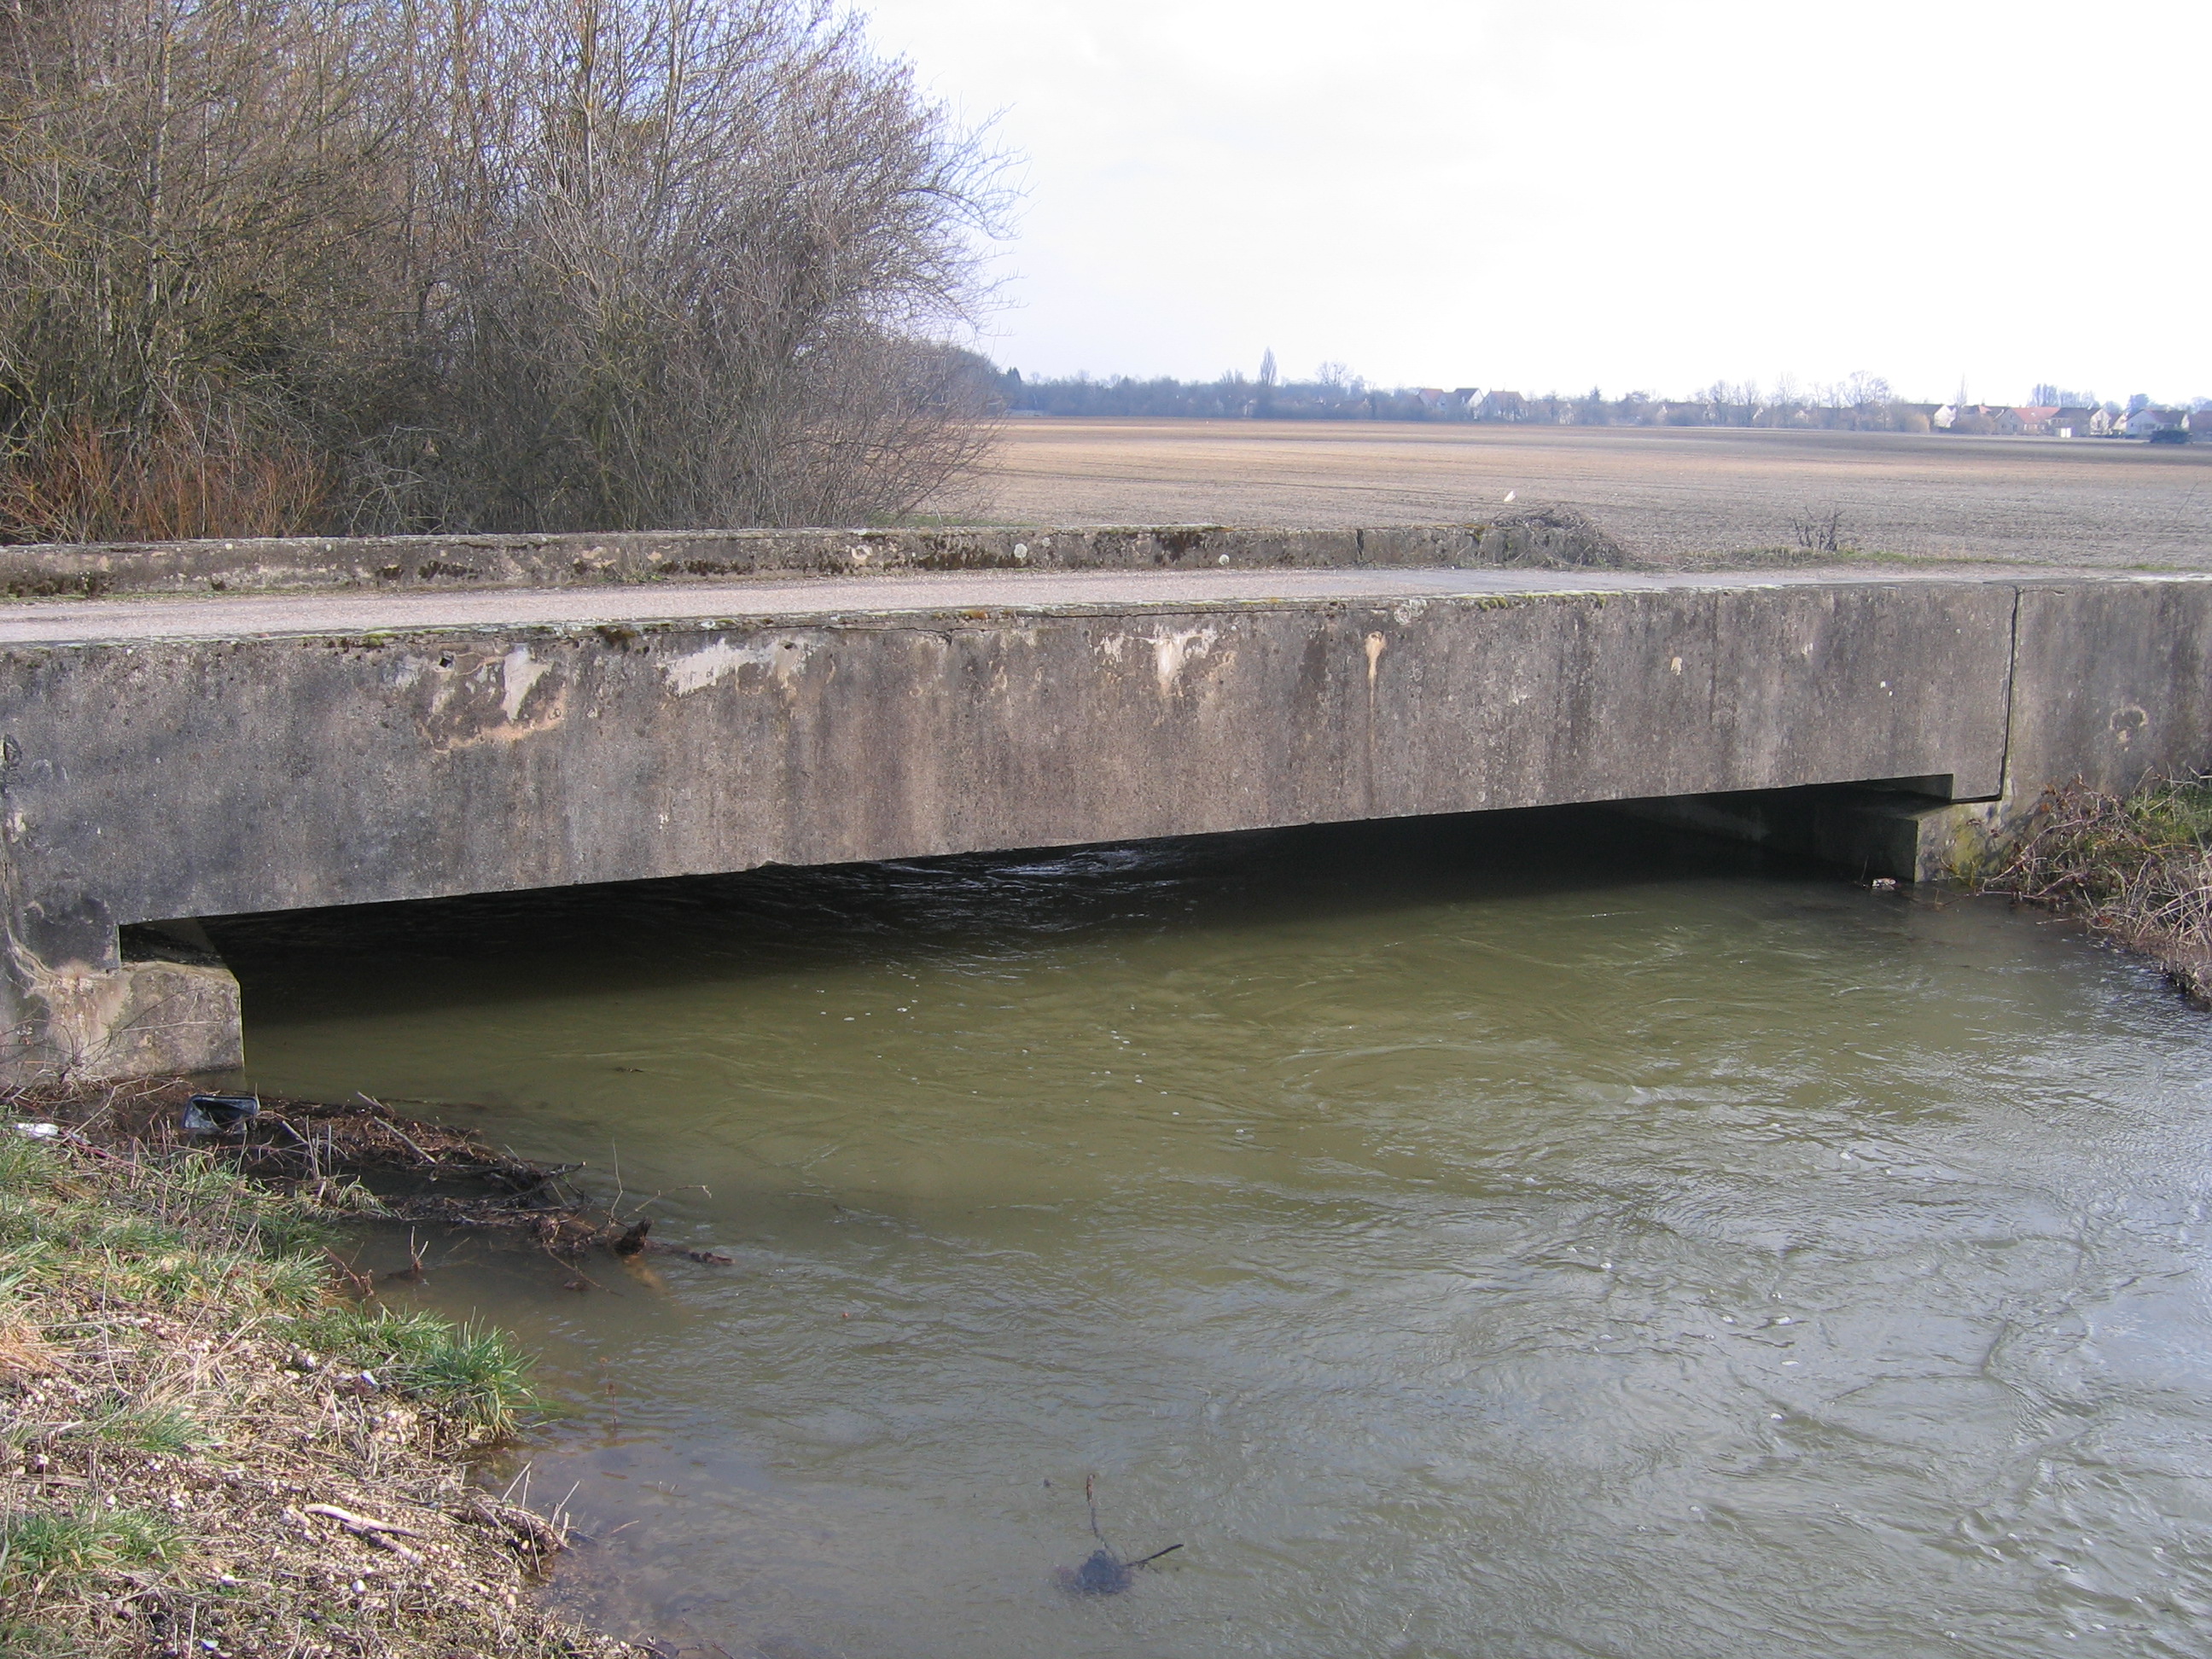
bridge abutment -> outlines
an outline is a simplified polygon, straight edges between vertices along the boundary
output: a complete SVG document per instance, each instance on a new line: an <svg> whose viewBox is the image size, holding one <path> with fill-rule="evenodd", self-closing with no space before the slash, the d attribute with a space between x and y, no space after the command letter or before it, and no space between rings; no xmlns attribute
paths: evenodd
<svg viewBox="0 0 2212 1659"><path fill-rule="evenodd" d="M202 927L190 921L118 928L98 898L82 890L22 900L18 882L10 878L0 917L0 1084L18 1086L49 1082L100 1082L228 1070L243 1063L241 987Z"/></svg>

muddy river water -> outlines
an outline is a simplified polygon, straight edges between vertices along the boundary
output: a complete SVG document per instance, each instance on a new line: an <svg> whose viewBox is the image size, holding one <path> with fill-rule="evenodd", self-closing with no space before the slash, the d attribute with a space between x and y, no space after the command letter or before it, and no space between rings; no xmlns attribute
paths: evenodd
<svg viewBox="0 0 2212 1659"><path fill-rule="evenodd" d="M246 984L252 1079L272 1091L381 1094L471 1125L652 1206L667 1237L722 1249L733 1265L594 1266L584 1292L544 1257L463 1237L431 1241L428 1281L392 1298L497 1320L538 1352L559 1413L520 1449L536 1500L568 1502L587 1534L556 1592L574 1611L690 1655L987 1659L1063 1656L2198 1656L2212 1645L2211 1020L2072 928L1988 901L1883 894L1601 816L1567 812L813 872L232 923L222 934ZM1100 1528L1122 1557L1182 1544L1118 1595L1071 1596L1054 1578L1093 1551L1082 1491L1097 1476Z"/></svg>

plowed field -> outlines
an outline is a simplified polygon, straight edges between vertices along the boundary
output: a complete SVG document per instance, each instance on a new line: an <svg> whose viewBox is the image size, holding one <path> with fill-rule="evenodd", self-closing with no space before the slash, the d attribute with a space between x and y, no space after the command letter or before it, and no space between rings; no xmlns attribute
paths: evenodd
<svg viewBox="0 0 2212 1659"><path fill-rule="evenodd" d="M945 507L999 522L1073 525L1176 522L1324 526L1466 520L1494 515L1511 491L1516 507L1556 501L1585 509L1640 556L1673 562L1795 546L1800 516L1840 512L1844 543L1869 553L2052 564L2212 568L2212 444L2158 448L2137 442L1686 428L1605 428L1193 421L1026 419L1009 422L978 501L945 501Z"/></svg>

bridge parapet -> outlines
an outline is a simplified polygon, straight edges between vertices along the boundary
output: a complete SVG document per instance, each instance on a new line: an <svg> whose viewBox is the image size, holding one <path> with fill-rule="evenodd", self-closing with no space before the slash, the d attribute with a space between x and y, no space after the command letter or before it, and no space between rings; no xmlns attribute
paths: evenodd
<svg viewBox="0 0 2212 1659"><path fill-rule="evenodd" d="M1609 568L1624 562L1621 550L1586 520L1561 508L1537 508L1481 522L1331 530L1192 525L1060 528L799 529L581 534L499 534L335 538L281 538L136 544L0 546L0 598L325 591L404 592L701 583L774 576L868 577L924 572L1445 568Z"/></svg>
<svg viewBox="0 0 2212 1659"><path fill-rule="evenodd" d="M1200 598L1184 579L1127 575L1111 595L1064 574L720 586L678 604L663 590L629 590L596 615L544 592L368 600L340 617L311 597L119 606L113 601L0 609L0 805L5 805L12 1074L58 1066L112 1073L179 1060L151 1007L194 1007L211 1065L235 1049L235 1020L185 960L124 953L118 927L252 911L1356 819L1907 780L1942 799L1995 801L2075 774L2124 787L2148 768L2201 763L2212 737L2212 581L1978 580L1528 578L1415 568L1267 580Z"/></svg>

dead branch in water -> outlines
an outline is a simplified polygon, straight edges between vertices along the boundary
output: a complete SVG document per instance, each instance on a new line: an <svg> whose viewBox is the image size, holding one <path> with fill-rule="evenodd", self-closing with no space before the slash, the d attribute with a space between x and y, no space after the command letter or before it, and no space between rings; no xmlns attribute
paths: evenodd
<svg viewBox="0 0 2212 1659"><path fill-rule="evenodd" d="M574 1187L568 1179L583 1165L538 1164L462 1130L398 1116L386 1103L362 1094L349 1103L318 1103L266 1097L260 1112L227 1134L193 1136L181 1128L181 1109L195 1085L173 1079L87 1094L24 1092L14 1099L18 1107L63 1121L94 1153L194 1148L228 1159L245 1175L311 1196L323 1206L404 1220L524 1234L550 1254L568 1261L599 1248L628 1257L652 1253L726 1266L732 1259L716 1251L688 1249L650 1238L650 1224L629 1219ZM410 1248L411 1273L420 1272L422 1256ZM382 1177L374 1191L362 1183Z"/></svg>

